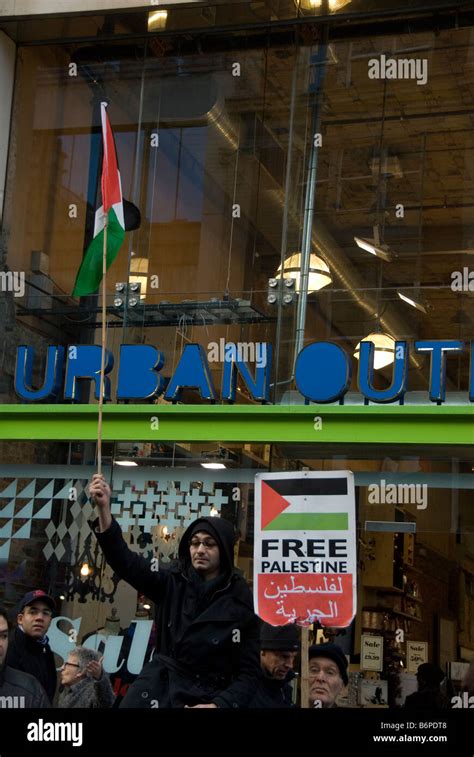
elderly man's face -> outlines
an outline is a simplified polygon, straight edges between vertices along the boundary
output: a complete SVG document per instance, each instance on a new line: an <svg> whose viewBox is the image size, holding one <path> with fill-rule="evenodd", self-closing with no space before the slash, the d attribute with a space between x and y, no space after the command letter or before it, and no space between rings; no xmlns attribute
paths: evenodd
<svg viewBox="0 0 474 757"><path fill-rule="evenodd" d="M261 650L261 666L265 673L271 677L278 680L284 680L289 672L293 670L298 652L287 651Z"/></svg>
<svg viewBox="0 0 474 757"><path fill-rule="evenodd" d="M337 697L344 687L344 683L341 677L338 666L332 659L321 656L311 659L309 663L309 707L314 707L316 702L321 702L320 706L324 708L334 706Z"/></svg>

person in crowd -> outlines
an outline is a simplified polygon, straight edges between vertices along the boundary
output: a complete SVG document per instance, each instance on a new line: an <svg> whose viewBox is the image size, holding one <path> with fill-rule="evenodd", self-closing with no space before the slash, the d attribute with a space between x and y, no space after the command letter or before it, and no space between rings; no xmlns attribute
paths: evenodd
<svg viewBox="0 0 474 757"><path fill-rule="evenodd" d="M123 579L154 602L156 607L157 648L152 660L128 690L120 707L187 707L212 708L247 707L255 689L259 676L258 653L258 619L254 613L251 593L244 579L233 567L234 528L223 518L205 517L193 521L182 536L177 563L154 570L154 565L130 550L124 540L118 523L112 518L110 508L111 490L102 475L95 474L90 485L90 496L98 508L99 518L93 525L99 543L110 566Z"/></svg>
<svg viewBox="0 0 474 757"><path fill-rule="evenodd" d="M439 688L445 676L442 670L436 665L432 663L423 663L418 667L417 676L418 690L412 694L406 697L404 705L405 709L420 711L428 713L440 709L446 709L448 706L448 701L446 697Z"/></svg>
<svg viewBox="0 0 474 757"><path fill-rule="evenodd" d="M293 706L292 688L290 684L295 677L294 668L299 649L299 638L298 629L293 625L275 627L266 623L262 623L260 633L260 654L261 676L259 684L254 696L249 705L252 708L288 708Z"/></svg>
<svg viewBox="0 0 474 757"><path fill-rule="evenodd" d="M308 704L310 708L337 708L336 699L348 683L348 661L342 650L335 643L329 642L310 646L309 651L309 700Z"/></svg>
<svg viewBox="0 0 474 757"><path fill-rule="evenodd" d="M6 664L7 654L9 643L9 625L7 612L4 607L0 605L0 708L47 708L51 706L46 694L43 688L36 678L26 673L12 668Z"/></svg>
<svg viewBox="0 0 474 757"><path fill-rule="evenodd" d="M50 647L47 632L50 626L55 608L55 601L43 591L38 589L27 593L19 603L16 628L8 649L7 663L9 667L25 672L35 677L41 684L52 703L55 694L57 681L56 666L53 653Z"/></svg>
<svg viewBox="0 0 474 757"><path fill-rule="evenodd" d="M471 661L468 669L463 679L461 688L463 692L465 691L469 693L469 695L474 695L474 661Z"/></svg>
<svg viewBox="0 0 474 757"><path fill-rule="evenodd" d="M114 696L109 677L103 672L101 654L95 650L79 646L70 652L60 671L60 681L61 685L57 708L111 708L114 702Z"/></svg>

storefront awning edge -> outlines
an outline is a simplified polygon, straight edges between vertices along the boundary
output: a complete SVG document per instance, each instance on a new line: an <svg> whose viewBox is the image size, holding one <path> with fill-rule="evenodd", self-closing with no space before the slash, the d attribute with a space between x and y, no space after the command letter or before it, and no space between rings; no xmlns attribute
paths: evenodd
<svg viewBox="0 0 474 757"><path fill-rule="evenodd" d="M474 406L421 406L415 407L397 406L318 406L166 405L109 405L104 408L103 439L110 441L205 442L209 441L271 443L291 442L302 443L352 443L370 444L393 443L422 444L474 444ZM0 440L94 441L97 437L97 405L13 405L0 405Z"/></svg>

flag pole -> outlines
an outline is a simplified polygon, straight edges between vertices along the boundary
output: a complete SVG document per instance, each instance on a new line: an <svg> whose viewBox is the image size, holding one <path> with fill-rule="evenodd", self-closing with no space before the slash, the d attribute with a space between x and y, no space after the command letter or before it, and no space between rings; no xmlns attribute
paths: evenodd
<svg viewBox="0 0 474 757"><path fill-rule="evenodd" d="M303 626L301 633L301 698L300 707L304 709L309 707L309 626Z"/></svg>
<svg viewBox="0 0 474 757"><path fill-rule="evenodd" d="M101 358L100 381L99 401L98 422L97 455L97 470L98 474L102 474L102 430L105 374L106 333L106 283L107 261L107 224L108 218L105 214L104 221L103 248L103 265L102 288L102 318L101 341Z"/></svg>

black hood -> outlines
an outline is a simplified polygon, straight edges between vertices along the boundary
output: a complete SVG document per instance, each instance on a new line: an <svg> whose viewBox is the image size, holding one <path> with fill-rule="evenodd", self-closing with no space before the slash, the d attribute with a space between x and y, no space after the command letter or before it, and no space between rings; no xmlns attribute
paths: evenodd
<svg viewBox="0 0 474 757"><path fill-rule="evenodd" d="M197 519L191 523L184 533L180 542L178 554L180 559L185 566L190 565L190 541L193 534L200 530L207 532L215 539L219 546L221 567L221 573L231 573L234 567L234 554L235 532L234 528L230 522L219 517L203 517Z"/></svg>

